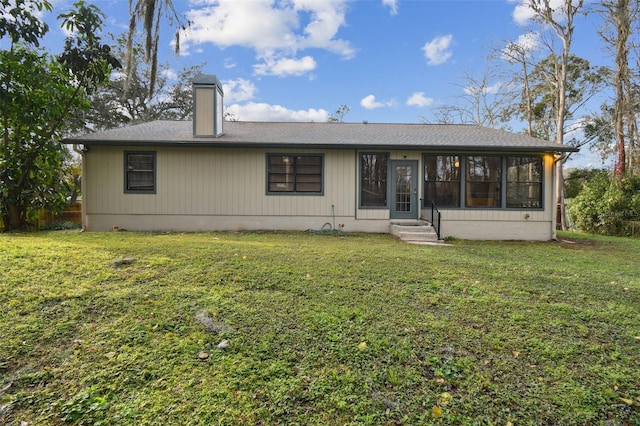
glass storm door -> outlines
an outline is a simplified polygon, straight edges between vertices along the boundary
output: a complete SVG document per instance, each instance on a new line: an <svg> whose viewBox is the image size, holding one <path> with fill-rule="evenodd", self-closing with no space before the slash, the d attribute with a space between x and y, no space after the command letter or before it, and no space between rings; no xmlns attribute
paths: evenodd
<svg viewBox="0 0 640 426"><path fill-rule="evenodd" d="M417 219L417 207L418 202L417 197L417 161L392 161L391 207L390 215L391 219Z"/></svg>

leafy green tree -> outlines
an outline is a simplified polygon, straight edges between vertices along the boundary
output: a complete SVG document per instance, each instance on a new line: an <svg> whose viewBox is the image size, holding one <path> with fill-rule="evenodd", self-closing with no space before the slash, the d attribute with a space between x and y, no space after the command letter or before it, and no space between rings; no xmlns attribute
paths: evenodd
<svg viewBox="0 0 640 426"><path fill-rule="evenodd" d="M602 169L582 168L580 169L575 169L569 170L565 178L565 197L569 199L577 197L583 189L584 185L594 179L598 175L606 171Z"/></svg>
<svg viewBox="0 0 640 426"><path fill-rule="evenodd" d="M567 140L566 135L569 131L577 130L580 125L584 125L587 121L575 120L578 111L582 110L586 103L602 89L606 80L608 70L603 67L592 67L588 61L574 55L567 55L564 65L559 64L559 59L555 52L551 54L536 64L530 75L531 111L533 135L548 140L554 140L560 144L566 144L578 147L584 146L593 140L592 136L579 139ZM561 210L560 221L562 229L567 229L565 205L563 164L569 159L569 153L557 158L560 163L556 169L556 201ZM523 105L520 110L523 115L527 113L529 107ZM558 88L562 87L562 96L559 95ZM567 79L563 82L559 81L560 76ZM558 112L562 108L562 115Z"/></svg>
<svg viewBox="0 0 640 426"><path fill-rule="evenodd" d="M640 176L627 177L620 179L612 177L610 173L602 171L586 182L581 192L574 199L570 206L569 211L573 222L578 229L591 233L607 235L629 235L629 221L640 219Z"/></svg>
<svg viewBox="0 0 640 426"><path fill-rule="evenodd" d="M87 131L103 130L141 122L146 122L156 120L182 120L190 118L193 109L192 100L192 88L190 83L194 76L200 73L203 66L199 65L183 68L178 74L175 84L169 84L169 65L160 65L160 72L156 78L155 89L152 94L150 89L151 81L151 70L147 63L141 60L143 49L142 45L138 43L135 48L135 53L132 64L132 72L128 77L122 73L114 73L110 80L101 85L90 97L92 108L81 116ZM125 37L119 37L113 49L116 56L120 61L124 61L127 54L126 41Z"/></svg>
<svg viewBox="0 0 640 426"><path fill-rule="evenodd" d="M556 80L557 57L552 54L536 64L530 75L532 101L531 105L533 122L533 134L547 140L552 140L557 132L563 133L563 142L565 139L564 135L574 127L558 129L557 122L558 96L554 93L558 84ZM564 99L564 113L563 124L575 118L578 111L582 109L586 103L602 90L609 75L609 70L604 67L594 67L585 59L569 54L567 61L566 72L567 80L564 85L565 94ZM583 141L570 140L564 142L576 146L581 146ZM527 108L523 104L519 110L524 117L527 112Z"/></svg>
<svg viewBox="0 0 640 426"><path fill-rule="evenodd" d="M341 123L344 121L344 117L349 113L350 109L350 107L344 104L341 104L332 115L331 113L327 121L327 122L334 123Z"/></svg>
<svg viewBox="0 0 640 426"><path fill-rule="evenodd" d="M70 130L70 118L80 109L86 109L90 106L85 96L109 77L112 67L119 67L119 62L111 54L109 46L102 44L99 37L104 15L95 6L77 2L71 11L58 17L65 28L74 34L65 41L64 50L59 56L53 56L39 49L39 42L49 29L36 16L36 10L52 11L51 4L45 0L0 0L0 36L8 41L8 48L0 50L0 120L2 124L0 140L0 212L5 230L25 230L29 221L42 208L55 210L63 206L69 189L63 176L64 150L59 140Z"/></svg>

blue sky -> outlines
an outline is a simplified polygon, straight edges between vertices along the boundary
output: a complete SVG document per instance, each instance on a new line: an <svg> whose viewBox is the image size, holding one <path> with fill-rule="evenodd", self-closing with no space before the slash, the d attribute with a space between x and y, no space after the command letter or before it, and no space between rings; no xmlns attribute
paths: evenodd
<svg viewBox="0 0 640 426"><path fill-rule="evenodd" d="M173 55L171 28L167 28L161 41L161 57L174 71L190 65L204 64L205 73L216 74L225 86L225 103L228 110L241 121L325 121L342 104L351 108L344 121L390 122L417 123L433 119L438 106L455 103L457 98L464 94L465 74L478 78L487 73L491 83L499 87L501 79L492 69L487 57L510 41L514 43L533 28L524 0L433 1L429 0L359 0L351 1L287 0L275 1L241 0L173 0L177 9L194 23L183 36L181 56ZM577 18L573 52L590 60L593 66L611 63L596 32L599 22L593 16ZM116 34L125 32L128 24L128 0L93 0L107 15L108 31ZM63 38L58 25L51 25L52 33L47 43L53 53L61 51ZM55 0L53 16L68 10L71 2Z"/></svg>

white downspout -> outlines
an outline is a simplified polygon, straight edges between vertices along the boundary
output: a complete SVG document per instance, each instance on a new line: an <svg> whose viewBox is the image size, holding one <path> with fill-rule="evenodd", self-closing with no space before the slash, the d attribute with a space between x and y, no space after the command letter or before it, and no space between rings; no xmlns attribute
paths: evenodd
<svg viewBox="0 0 640 426"><path fill-rule="evenodd" d="M557 241L557 216L558 206L556 200L557 180L557 176L556 169L563 158L562 155L557 155L556 153L552 164L553 166L551 170L552 176L552 216L551 227L552 225L551 233L551 237L552 241ZM562 167L561 163L560 167Z"/></svg>
<svg viewBox="0 0 640 426"><path fill-rule="evenodd" d="M81 213L81 226L83 232L87 230L86 207L87 200L86 193L86 178L87 174L86 171L87 163L86 158L86 154L89 148L83 145L81 149L77 144L73 144L73 150L81 156L81 190L82 194Z"/></svg>

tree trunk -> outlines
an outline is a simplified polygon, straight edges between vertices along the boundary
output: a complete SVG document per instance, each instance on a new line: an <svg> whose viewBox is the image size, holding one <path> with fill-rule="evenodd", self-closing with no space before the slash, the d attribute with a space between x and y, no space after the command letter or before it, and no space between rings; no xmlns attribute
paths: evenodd
<svg viewBox="0 0 640 426"><path fill-rule="evenodd" d="M640 161L640 157L638 154L638 129L635 121L635 117L633 111L629 111L628 126L628 138L627 173L631 175L636 175L639 171Z"/></svg>
<svg viewBox="0 0 640 426"><path fill-rule="evenodd" d="M564 192L564 184L563 161L559 160L556 166L556 206L560 207L560 219L557 225L562 230L568 230L568 225L567 214L566 210Z"/></svg>
<svg viewBox="0 0 640 426"><path fill-rule="evenodd" d="M611 7L611 12L617 31L617 36L615 40L616 46L616 72L614 84L616 96L615 105L615 124L616 146L616 159L614 171L616 177L619 181L625 176L626 166L625 118L627 109L630 107L626 94L630 89L628 57L627 43L630 33L629 0L617 0L615 5Z"/></svg>
<svg viewBox="0 0 640 426"><path fill-rule="evenodd" d="M18 204L8 204L6 207L6 212L3 216L4 228L5 231L21 231L26 230L27 225L26 222L26 211L23 207Z"/></svg>

